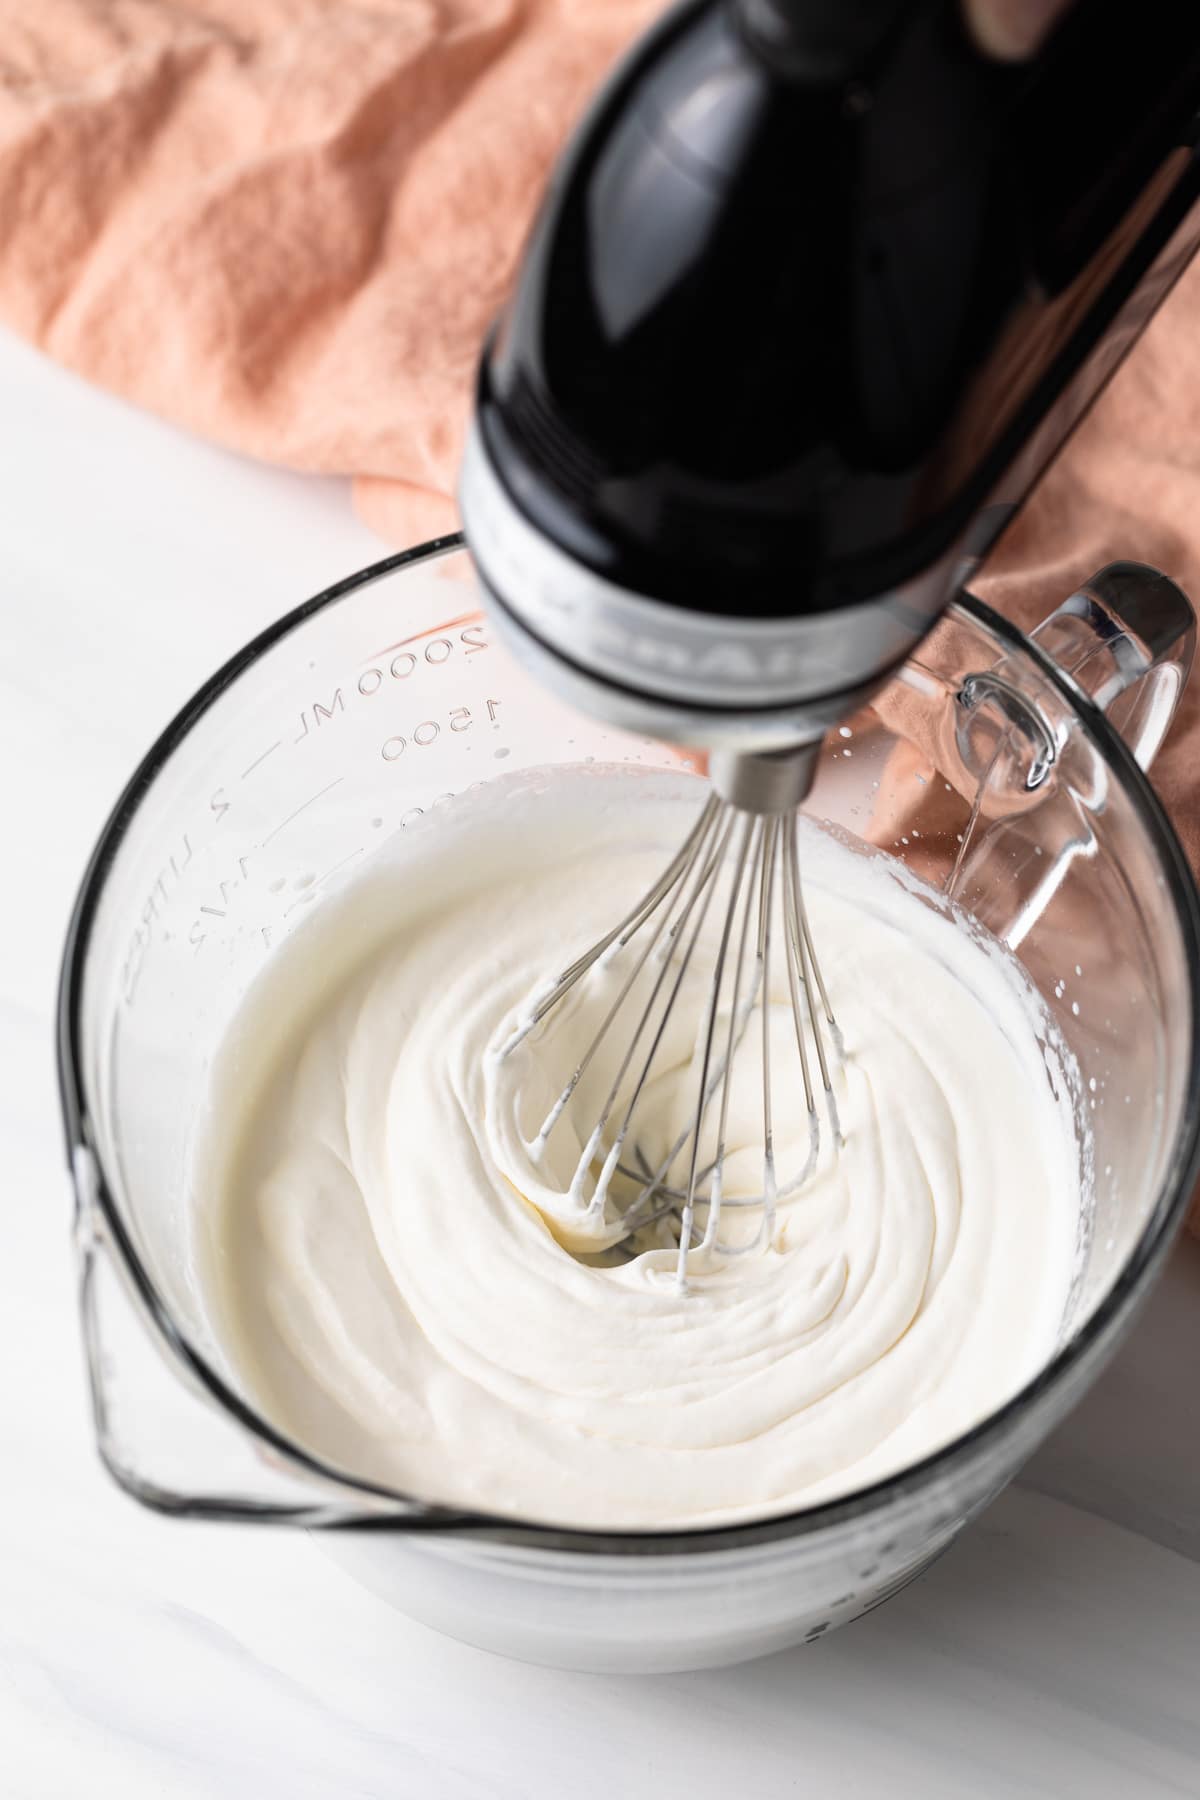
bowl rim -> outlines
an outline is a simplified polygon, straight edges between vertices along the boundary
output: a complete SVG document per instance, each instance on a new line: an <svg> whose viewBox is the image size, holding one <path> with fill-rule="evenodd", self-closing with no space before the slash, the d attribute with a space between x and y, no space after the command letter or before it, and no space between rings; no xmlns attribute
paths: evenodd
<svg viewBox="0 0 1200 1800"><path fill-rule="evenodd" d="M963 589L947 610L982 624L1003 644L1030 657L1077 715L1129 797L1159 860L1168 897L1180 922L1187 964L1190 1008L1190 1055L1180 1127L1146 1223L1106 1296L1041 1369L1003 1404L951 1441L894 1474L837 1498L758 1519L662 1528L575 1528L440 1506L360 1478L305 1451L242 1400L181 1329L124 1226L91 1131L80 1052L84 982L93 923L113 864L152 783L204 713L262 656L318 612L407 567L469 549L462 534L453 532L380 559L302 601L252 638L205 681L170 720L136 767L101 830L76 893L62 953L56 1017L57 1074L68 1162L80 1206L93 1200L162 1353L203 1389L205 1396L303 1478L318 1484L311 1504L265 1505L259 1501L167 1495L104 1456L114 1477L144 1503L174 1515L436 1533L498 1544L593 1555L679 1555L770 1543L845 1526L930 1489L1013 1431L1023 1417L1091 1357L1097 1366L1165 1259L1200 1172L1200 893L1176 833L1143 771L1111 722L1039 646L979 598ZM361 1513L350 1503L330 1507L328 1487L361 1499ZM80 1193L80 1154L92 1161L89 1195Z"/></svg>

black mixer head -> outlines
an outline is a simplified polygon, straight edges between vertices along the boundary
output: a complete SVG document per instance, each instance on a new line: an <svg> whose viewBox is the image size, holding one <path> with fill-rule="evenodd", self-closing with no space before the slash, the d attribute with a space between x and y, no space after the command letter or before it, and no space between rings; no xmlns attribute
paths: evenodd
<svg viewBox="0 0 1200 1800"><path fill-rule="evenodd" d="M1197 242L1195 125L1200 88L1200 19L1171 0L1144 0L1134 38L1124 10L1085 0L1032 63L1002 66L975 47L952 0L687 0L635 49L583 123L554 177L527 247L516 291L484 354L460 495L466 533L499 621L542 677L591 712L683 741L748 751L814 741L913 649L1091 400Z"/></svg>

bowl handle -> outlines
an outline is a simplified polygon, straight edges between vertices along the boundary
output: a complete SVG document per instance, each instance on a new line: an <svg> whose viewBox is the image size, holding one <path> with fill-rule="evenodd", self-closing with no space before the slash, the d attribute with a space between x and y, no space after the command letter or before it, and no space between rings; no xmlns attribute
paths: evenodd
<svg viewBox="0 0 1200 1800"><path fill-rule="evenodd" d="M1143 771L1148 770L1166 736L1192 665L1196 636L1196 615L1185 593L1167 575L1145 564L1118 560L1099 570L1037 627L1030 636L1084 698L1104 712L1117 727Z"/></svg>

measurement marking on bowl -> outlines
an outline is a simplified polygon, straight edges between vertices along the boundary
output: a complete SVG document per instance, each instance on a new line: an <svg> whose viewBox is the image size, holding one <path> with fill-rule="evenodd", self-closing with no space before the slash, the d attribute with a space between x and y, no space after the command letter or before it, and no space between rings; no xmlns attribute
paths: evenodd
<svg viewBox="0 0 1200 1800"><path fill-rule="evenodd" d="M333 875L364 853L365 847L360 845L306 885L299 897L284 910L283 917L287 917L299 907L307 903L318 888Z"/></svg>
<svg viewBox="0 0 1200 1800"><path fill-rule="evenodd" d="M259 848L264 848L274 840L279 834L308 808L342 782L345 777L339 776L307 799L261 840Z"/></svg>
<svg viewBox="0 0 1200 1800"><path fill-rule="evenodd" d="M242 772L240 779L244 781L276 750L281 746L282 740L277 740L263 752Z"/></svg>
<svg viewBox="0 0 1200 1800"><path fill-rule="evenodd" d="M450 630L482 620L483 613L478 609L429 627L404 639L388 645L365 659L368 664L404 648L427 637L433 637ZM466 645L468 654L489 647L486 642L468 641Z"/></svg>

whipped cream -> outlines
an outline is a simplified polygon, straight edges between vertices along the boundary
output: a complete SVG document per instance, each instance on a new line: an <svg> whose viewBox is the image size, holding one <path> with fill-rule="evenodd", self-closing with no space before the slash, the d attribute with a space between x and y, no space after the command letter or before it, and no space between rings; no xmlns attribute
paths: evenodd
<svg viewBox="0 0 1200 1800"><path fill-rule="evenodd" d="M815 1166L777 1208L771 1241L746 1254L695 1257L682 1292L665 1223L614 1258L612 1207L592 1212L571 1177L596 1112L595 1094L577 1096L539 1153L537 1129L602 1017L613 967L604 967L510 1055L497 1054L548 980L612 927L651 883L695 816L703 791L694 778L578 768L518 775L462 798L398 837L282 947L245 999L219 1057L194 1163L196 1241L214 1322L236 1381L275 1426L332 1465L431 1501L577 1526L666 1527L769 1515L846 1493L918 1460L980 1421L1038 1372L1063 1332L1085 1215L1073 1069L1017 965L891 866L800 822L800 850L808 914L845 1047L832 1076L843 1142L824 1128ZM695 1096L693 1051L704 991L686 987L637 1122L650 1147L671 1143ZM809 1122L796 1069L782 1054L792 1023L782 956L768 995L780 1188L810 1160ZM730 1104L728 1192L761 1189L761 1066L749 1058ZM713 916L696 962L710 968L720 920Z"/></svg>

